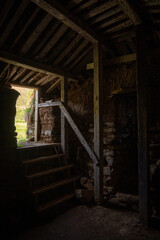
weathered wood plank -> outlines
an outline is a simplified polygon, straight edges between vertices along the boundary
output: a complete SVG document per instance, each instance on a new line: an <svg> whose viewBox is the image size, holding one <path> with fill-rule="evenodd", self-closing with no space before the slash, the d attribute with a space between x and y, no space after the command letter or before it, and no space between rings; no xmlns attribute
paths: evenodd
<svg viewBox="0 0 160 240"><path fill-rule="evenodd" d="M103 91L103 72L102 51L102 47L98 41L97 43L93 45L93 50L94 70L94 151L98 160L99 164L94 164L94 197L96 202L100 204L103 202L103 114L102 108L103 104L103 95L102 97Z"/></svg>
<svg viewBox="0 0 160 240"><path fill-rule="evenodd" d="M147 55L145 38L142 26L138 26L136 31L137 35L137 102L138 124L138 159L139 181L139 213L140 221L146 226L148 226L149 220L149 165L148 144L148 102L147 98L148 94L147 91L147 82L148 77L147 74Z"/></svg>
<svg viewBox="0 0 160 240"><path fill-rule="evenodd" d="M65 116L62 110L61 111L61 147L62 151L65 155L66 162L67 160L68 162L69 154L68 156L69 152L67 151L69 151L68 144L69 139L68 138L68 127L67 123L68 124L65 118ZM67 110L68 98L68 80L65 76L61 78L61 101L64 105Z"/></svg>
<svg viewBox="0 0 160 240"><path fill-rule="evenodd" d="M129 0L117 0L117 1L119 4L121 8L126 15L127 16L128 16L131 21L136 25L138 25L142 23L140 16L139 16Z"/></svg>

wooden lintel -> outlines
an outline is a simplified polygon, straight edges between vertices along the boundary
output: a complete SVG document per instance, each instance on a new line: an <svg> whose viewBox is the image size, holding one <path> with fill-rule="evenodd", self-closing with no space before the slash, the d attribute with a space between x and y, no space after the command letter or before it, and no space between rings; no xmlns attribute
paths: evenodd
<svg viewBox="0 0 160 240"><path fill-rule="evenodd" d="M93 45L93 50L94 70L94 151L97 158L99 164L94 164L94 198L97 203L100 204L103 202L103 127L102 129L103 121L103 113L102 109L103 103L103 74L102 51L102 47L101 45L98 41L97 43Z"/></svg>
<svg viewBox="0 0 160 240"><path fill-rule="evenodd" d="M122 10L130 19L135 25L138 25L142 23L140 16L139 16L134 7L133 5L132 7L131 1L127 0L117 0L118 3Z"/></svg>

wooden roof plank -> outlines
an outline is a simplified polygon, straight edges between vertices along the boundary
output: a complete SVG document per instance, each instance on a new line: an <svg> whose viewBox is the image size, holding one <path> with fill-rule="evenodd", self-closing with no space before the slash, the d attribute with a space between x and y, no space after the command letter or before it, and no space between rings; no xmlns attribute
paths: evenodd
<svg viewBox="0 0 160 240"><path fill-rule="evenodd" d="M102 14L100 15L96 16L90 20L89 19L89 24L95 24L108 18L116 14L121 12L121 8L120 10L119 6L117 6L115 7L111 9L110 9Z"/></svg>
<svg viewBox="0 0 160 240"><path fill-rule="evenodd" d="M29 72L27 73L29 74L25 74L25 76L18 82L23 83L34 74L36 73L32 71L31 71Z"/></svg>
<svg viewBox="0 0 160 240"><path fill-rule="evenodd" d="M0 27L2 26L11 8L14 2L15 1L6 1L4 6L1 12L1 16Z"/></svg>
<svg viewBox="0 0 160 240"><path fill-rule="evenodd" d="M103 12L107 10L116 6L117 4L118 3L114 0L110 1L112 0L108 1L93 9L84 14L83 17L86 19L90 18L102 13Z"/></svg>
<svg viewBox="0 0 160 240"><path fill-rule="evenodd" d="M39 73L37 73L27 81L27 85L28 84L32 83L35 79L41 75L43 74L41 73L37 72Z"/></svg>
<svg viewBox="0 0 160 240"><path fill-rule="evenodd" d="M79 6L77 7L79 8L75 9L74 14L76 14L89 7L94 4L95 4L95 0L90 0L88 1L83 3L83 4Z"/></svg>
<svg viewBox="0 0 160 240"><path fill-rule="evenodd" d="M80 45L72 54L65 62L64 66L70 65L69 64L74 58L76 58L79 53L87 46L89 42L85 40L80 44Z"/></svg>
<svg viewBox="0 0 160 240"><path fill-rule="evenodd" d="M128 19L124 20L124 21L119 23L115 26L108 29L103 32L104 34L108 33L112 33L115 32L119 30L121 30L128 27L132 25L132 24L131 20L126 20Z"/></svg>
<svg viewBox="0 0 160 240"><path fill-rule="evenodd" d="M50 93L60 84L61 80L62 79L58 79L53 85L46 90L46 93Z"/></svg>
<svg viewBox="0 0 160 240"><path fill-rule="evenodd" d="M107 27L118 22L119 21L124 20L126 18L125 14L120 14L120 15L116 17L114 16L113 15L112 19L106 19L106 21L98 26L97 28L100 29Z"/></svg>
<svg viewBox="0 0 160 240"><path fill-rule="evenodd" d="M39 55L39 58L42 58L48 54L48 53L58 41L62 36L68 29L68 27L64 25L61 25L57 31L47 44L43 49Z"/></svg>
<svg viewBox="0 0 160 240"><path fill-rule="evenodd" d="M75 68L82 59L90 52L93 47L91 45L89 48L88 47L86 51L82 51L84 52L77 58L76 59L69 67L69 69L71 69Z"/></svg>
<svg viewBox="0 0 160 240"><path fill-rule="evenodd" d="M38 25L34 30L30 36L24 44L21 50L22 53L26 53L31 47L37 39L39 36L47 26L52 19L52 16L47 14Z"/></svg>
<svg viewBox="0 0 160 240"><path fill-rule="evenodd" d="M51 77L41 83L40 86L44 86L45 85L49 82L51 81L55 81L59 79L59 77L55 77L55 79L52 75Z"/></svg>
<svg viewBox="0 0 160 240"><path fill-rule="evenodd" d="M47 79L51 77L50 75L47 75L41 78L36 82L35 81L35 85L39 85L40 84ZM53 77L53 76L52 75L52 77Z"/></svg>
<svg viewBox="0 0 160 240"><path fill-rule="evenodd" d="M138 25L142 23L141 17L138 14L134 8L129 0L117 0L117 1L119 5L123 11L135 25Z"/></svg>
<svg viewBox="0 0 160 240"><path fill-rule="evenodd" d="M75 45L79 42L82 37L78 35L74 38L74 39L67 47L67 49L66 47L62 53L61 51L61 54L54 60L54 64L56 65L60 63L65 56L70 52Z"/></svg>
<svg viewBox="0 0 160 240"><path fill-rule="evenodd" d="M0 46L2 46L7 39L10 33L17 22L19 18L22 14L28 5L30 1L28 0L23 0L20 5L17 9L14 15L14 19L13 17L9 22L2 35L0 39Z"/></svg>
<svg viewBox="0 0 160 240"><path fill-rule="evenodd" d="M11 43L11 48L15 47L15 46L23 34L32 22L32 20L33 22L35 18L40 10L39 8L36 8L33 14L32 15L23 27L16 37L13 41L12 45Z"/></svg>
<svg viewBox="0 0 160 240"><path fill-rule="evenodd" d="M109 44L105 39L90 28L79 19L76 16L72 15L70 11L69 11L65 8L56 0L52 0L52 4L49 4L48 1L42 0L30 0L33 2L50 14L78 33L79 34L93 43L97 42L95 41L100 41L106 48L108 51L109 52L112 54L112 52L110 48L108 48L108 44Z"/></svg>
<svg viewBox="0 0 160 240"><path fill-rule="evenodd" d="M45 35L43 39L41 39L41 42L36 46L35 47L32 52L33 57L34 56L38 54L39 52L45 45L46 43L47 45L48 41L53 34L55 30L59 27L60 23L59 21L55 20L54 24L53 24L49 30ZM38 56L37 57L38 59Z"/></svg>
<svg viewBox="0 0 160 240"><path fill-rule="evenodd" d="M17 71L17 74L16 75L13 79L12 77L12 81L16 81L18 78L22 78L21 77L26 70L27 69L21 68Z"/></svg>

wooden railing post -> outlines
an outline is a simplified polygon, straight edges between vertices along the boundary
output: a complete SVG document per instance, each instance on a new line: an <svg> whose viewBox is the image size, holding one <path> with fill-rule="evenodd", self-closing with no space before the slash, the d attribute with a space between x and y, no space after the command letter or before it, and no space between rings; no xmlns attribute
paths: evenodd
<svg viewBox="0 0 160 240"><path fill-rule="evenodd" d="M137 103L138 125L138 159L139 181L139 215L141 223L147 227L148 226L149 218L149 167L148 144L148 111L147 86L147 53L145 43L146 43L143 28L142 26L138 26L137 29Z"/></svg>
<svg viewBox="0 0 160 240"><path fill-rule="evenodd" d="M67 122L64 115L62 111L61 112L61 147L62 151L65 155L65 159L68 160L68 131ZM67 110L68 94L68 88L67 79L65 76L61 78L61 101L64 105L66 108Z"/></svg>
<svg viewBox="0 0 160 240"><path fill-rule="evenodd" d="M103 89L103 75L102 70L103 72L102 57L102 47L99 42L98 42L93 45L93 52L94 72L94 151L99 163L98 164L94 164L94 195L95 201L99 204L101 204L103 200L103 118L102 114L103 96L102 97Z"/></svg>
<svg viewBox="0 0 160 240"><path fill-rule="evenodd" d="M35 89L35 124L34 137L34 141L37 142L38 140L38 123L39 125L38 120L38 109L39 95L39 90L37 89Z"/></svg>

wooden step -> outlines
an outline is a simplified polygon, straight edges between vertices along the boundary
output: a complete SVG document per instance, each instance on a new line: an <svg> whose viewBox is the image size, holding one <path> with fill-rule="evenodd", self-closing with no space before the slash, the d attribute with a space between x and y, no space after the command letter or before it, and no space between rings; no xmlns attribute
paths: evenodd
<svg viewBox="0 0 160 240"><path fill-rule="evenodd" d="M63 154L55 154L53 155L47 156L36 158L29 160L23 161L23 164L26 165L27 165L40 162L48 160L51 160L56 158L60 158L66 156Z"/></svg>
<svg viewBox="0 0 160 240"><path fill-rule="evenodd" d="M27 176L28 181L29 180L43 176L58 172L66 170L74 167L74 165L72 164L68 164L70 165L67 165L60 167L55 168L50 170L37 173L30 175Z"/></svg>
<svg viewBox="0 0 160 240"><path fill-rule="evenodd" d="M49 208L50 208L62 203L71 199L75 196L75 193L71 193L66 195L65 195L62 197L56 199L52 201L45 204L41 205L37 208L37 210L39 213L48 209Z"/></svg>
<svg viewBox="0 0 160 240"><path fill-rule="evenodd" d="M48 185L43 187L41 187L32 191L32 194L35 195L51 190L61 186L65 185L69 183L74 182L80 178L80 176L75 176L70 178L64 179L62 180Z"/></svg>

